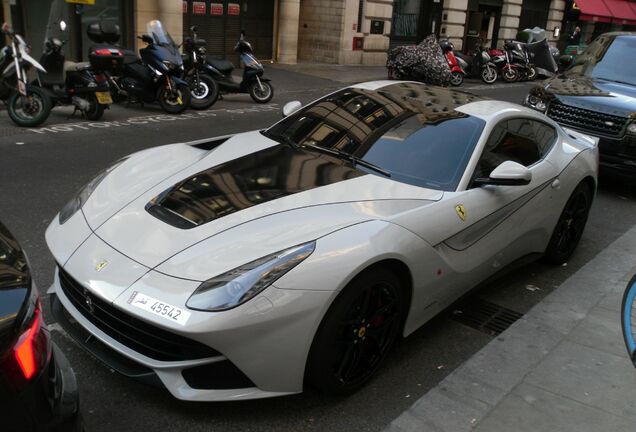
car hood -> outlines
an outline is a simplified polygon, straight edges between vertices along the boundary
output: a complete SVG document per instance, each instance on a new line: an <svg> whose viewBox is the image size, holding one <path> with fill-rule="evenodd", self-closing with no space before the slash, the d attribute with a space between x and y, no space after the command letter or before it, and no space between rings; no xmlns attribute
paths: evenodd
<svg viewBox="0 0 636 432"><path fill-rule="evenodd" d="M560 75L547 81L544 88L549 97L553 97L565 104L582 108L601 112L622 117L628 117L635 114L636 98L636 87L629 85L610 81L600 80L578 75Z"/></svg>
<svg viewBox="0 0 636 432"><path fill-rule="evenodd" d="M201 280L238 265L296 244L315 239L346 226L373 219L384 218L441 199L443 192L408 185L354 169L347 163L326 155L283 146L255 132L235 136L207 153L197 149L160 148L130 158L115 169L99 186L83 208L87 222L98 237L117 251L144 266L187 279Z"/></svg>

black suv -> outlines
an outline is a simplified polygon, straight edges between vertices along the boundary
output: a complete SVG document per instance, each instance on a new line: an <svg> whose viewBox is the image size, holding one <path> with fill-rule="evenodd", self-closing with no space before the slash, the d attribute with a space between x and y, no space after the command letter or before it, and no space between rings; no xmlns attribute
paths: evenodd
<svg viewBox="0 0 636 432"><path fill-rule="evenodd" d="M531 89L525 101L525 105L545 113L564 127L571 128L599 138L600 163L603 170L626 175L636 179L636 68L636 33L616 32L601 35L578 57L567 71Z"/></svg>

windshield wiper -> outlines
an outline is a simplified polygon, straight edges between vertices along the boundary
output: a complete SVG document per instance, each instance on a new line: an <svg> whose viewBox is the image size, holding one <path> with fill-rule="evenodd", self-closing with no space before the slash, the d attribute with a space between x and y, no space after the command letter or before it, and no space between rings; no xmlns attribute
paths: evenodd
<svg viewBox="0 0 636 432"><path fill-rule="evenodd" d="M359 158L349 153L337 149L329 148L307 143L303 143L300 147L308 147L324 153L330 154L339 158L340 159L348 161L355 167L356 165L360 165L372 170L389 178L392 177L390 173L374 164Z"/></svg>

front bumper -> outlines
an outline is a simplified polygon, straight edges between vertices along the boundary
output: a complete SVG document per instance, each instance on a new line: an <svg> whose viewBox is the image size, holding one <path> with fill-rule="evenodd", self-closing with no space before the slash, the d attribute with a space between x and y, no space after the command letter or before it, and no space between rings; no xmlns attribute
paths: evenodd
<svg viewBox="0 0 636 432"><path fill-rule="evenodd" d="M271 397L302 392L304 367L314 333L334 293L279 289L271 286L254 299L235 309L217 313L193 312L192 326L178 329L140 315L133 317L211 347L218 354L211 357L173 361L164 361L146 356L113 337L86 317L86 311L81 311L61 287L59 273L57 271L52 288L52 309L57 320L79 344L97 358L116 371L150 384L162 386L178 399L194 401L210 401L239 400ZM111 306L129 313L115 300ZM144 289L134 284L130 289Z"/></svg>
<svg viewBox="0 0 636 432"><path fill-rule="evenodd" d="M629 177L636 179L636 136L631 135L627 135L620 139L601 138L599 142L600 160L600 164L602 169L611 173Z"/></svg>

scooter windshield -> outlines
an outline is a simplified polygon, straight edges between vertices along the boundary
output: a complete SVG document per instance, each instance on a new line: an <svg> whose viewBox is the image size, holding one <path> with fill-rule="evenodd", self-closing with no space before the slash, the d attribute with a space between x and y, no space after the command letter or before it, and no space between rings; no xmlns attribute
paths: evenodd
<svg viewBox="0 0 636 432"><path fill-rule="evenodd" d="M49 12L49 16L46 29L45 40L56 38L62 40L66 40L68 37L66 27L71 21L68 5L64 0L54 0L51 4ZM61 23L65 23L63 30Z"/></svg>
<svg viewBox="0 0 636 432"><path fill-rule="evenodd" d="M168 32L164 28L160 20L154 20L147 23L147 33L153 38L155 43L162 46L176 46L176 44L173 40Z"/></svg>

